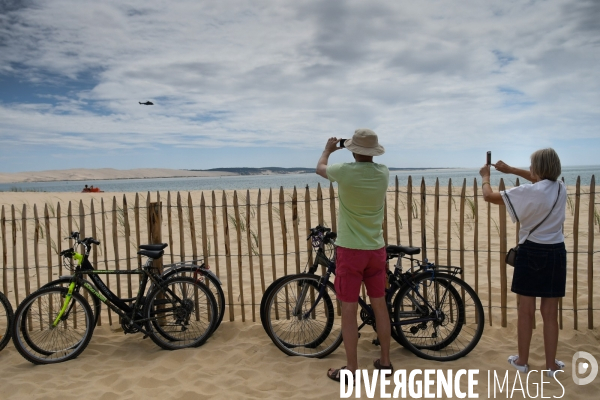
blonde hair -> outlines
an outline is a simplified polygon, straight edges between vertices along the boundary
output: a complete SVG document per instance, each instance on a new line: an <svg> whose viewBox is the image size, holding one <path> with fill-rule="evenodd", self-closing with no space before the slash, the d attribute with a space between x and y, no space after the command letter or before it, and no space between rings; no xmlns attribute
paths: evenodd
<svg viewBox="0 0 600 400"><path fill-rule="evenodd" d="M555 182L561 174L561 165L559 157L555 150L551 148L536 150L531 156L531 172L537 176L541 180L547 179Z"/></svg>

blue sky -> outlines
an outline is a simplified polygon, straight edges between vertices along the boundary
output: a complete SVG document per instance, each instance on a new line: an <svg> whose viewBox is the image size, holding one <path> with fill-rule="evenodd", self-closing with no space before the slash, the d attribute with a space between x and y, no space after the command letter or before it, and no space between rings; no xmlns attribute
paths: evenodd
<svg viewBox="0 0 600 400"><path fill-rule="evenodd" d="M83 167L208 169L218 167L314 167L328 136L350 137L356 128L367 127L376 131L388 152L377 160L393 167L476 167L484 163L486 151L510 164L527 167L530 153L541 147L555 147L564 165L597 165L600 146L600 4L597 0L495 1L464 0L240 1L72 0L1 0L0 5L0 172L34 171ZM331 162L352 160L348 152L335 152ZM152 107L137 104L147 99L156 103Z"/></svg>

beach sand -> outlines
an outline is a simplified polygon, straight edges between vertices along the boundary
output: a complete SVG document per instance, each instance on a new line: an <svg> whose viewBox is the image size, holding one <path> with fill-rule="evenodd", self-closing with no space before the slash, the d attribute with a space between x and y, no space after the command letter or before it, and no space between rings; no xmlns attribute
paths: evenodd
<svg viewBox="0 0 600 400"><path fill-rule="evenodd" d="M105 317L103 325L97 327L89 346L77 359L55 365L35 366L22 358L11 343L0 354L0 399L73 399L77 398L118 399L162 398L175 399L219 399L306 398L331 399L340 397L340 386L326 377L327 368L346 365L343 346L324 359L312 359L286 356L274 346L258 321L252 322L251 302L260 302L258 259L254 258L254 276L242 273L245 302L245 322L241 321L240 294L237 290L234 296L235 321L230 322L227 312L222 324L209 340L199 348L170 351L161 350L149 339L143 340L141 334L125 335L116 324L111 327ZM508 383L511 391L516 378L515 371L506 361L508 355L516 353L516 330L514 308L508 311L508 327L501 328L498 307L500 303L500 278L498 272L498 253L492 253L491 296L487 290L486 258L480 257L480 295L488 318L488 296L492 298L493 326L487 320L481 343L467 356L454 362L442 363L420 359L396 343L392 343L392 361L396 370L431 369L451 370L478 369L476 392L480 398L488 398L488 389L494 390L488 383L488 371L502 377L508 370ZM544 376L544 396L561 397L567 399L586 399L595 397L600 389L600 377L587 386L576 386L571 377L571 358L576 351L587 351L600 360L600 334L597 317L594 329L587 329L587 260L580 254L579 272L580 290L577 297L580 311L578 330L574 330L573 313L565 311L558 350L558 358L566 363L565 373L558 376L562 385ZM37 193L0 193L0 206L4 204L8 219L11 203L18 211L27 203L28 218L32 217L31 207L37 203L41 215L44 204L62 203L64 218L69 200L76 207L81 198L89 205L90 198L95 198L96 212L101 198L109 208L114 196L121 202L123 194ZM359 340L359 367L372 370L372 360L378 357L379 349L370 342L375 337L371 327L365 327ZM540 369L544 366L541 317L538 313L531 349L531 368ZM440 248L446 248L447 206L442 204L440 208ZM473 286L474 260L468 253L465 258L466 279ZM528 388L532 397L541 381L540 373L530 375ZM404 223L399 241L408 245L406 211L402 208ZM420 245L420 221L415 220L412 227L415 245ZM486 225L480 221L479 249L487 249L487 236L481 234ZM472 248L474 239L472 226L465 231L466 248ZM572 281L568 280L565 308L572 307ZM239 278L237 262L234 258L232 280L235 288ZM599 304L599 283L594 281L593 305ZM237 236L231 232L231 254L237 254ZM295 272L294 256L287 259L288 273ZM250 279L257 281L254 300L249 298L251 288ZM565 232L572 230L573 218L568 212ZM270 284L270 261L265 257L265 274ZM173 252L177 254L179 232L175 221L175 242ZM199 203L202 192L191 192L194 205ZM11 279L7 295L16 307ZM226 287L225 261L221 259L221 276ZM15 258L18 264L22 264L22 251L18 246ZM509 308L516 305L515 296L509 292ZM451 248L457 248L459 241L453 232ZM276 259L280 276L283 259L280 254ZM585 251L586 237L582 236L579 245L581 251ZM517 390L511 398L530 398ZM393 235L393 217L389 217L389 235ZM40 260L45 261L43 242L40 246ZM19 281L20 299L24 297L23 282ZM582 215L581 231L585 232L587 221ZM114 255L111 243L107 250L110 259ZM263 227L269 228L265 221L266 209L263 208ZM186 239L186 254L190 257L189 240ZM314 226L317 220L314 208L311 212ZM459 254L453 253L454 264L458 264ZM283 242L279 237L275 244L279 250ZM127 194L129 205L133 203L133 194ZM460 381L462 390L466 390L466 379ZM167 238L167 228L163 225L163 240ZM507 398L505 389L496 398ZM187 193L182 193L183 203L187 204ZM497 251L498 241L493 238L492 245ZM9 250L8 261L12 265L13 255ZM300 232L302 237L305 223L302 219ZM293 241L290 237L287 245L293 250ZM521 375L522 384L526 386L526 375ZM445 261L445 251L440 251L440 258ZM303 238L300 243L302 251L306 248ZM161 194L165 215L165 195ZM33 271L33 261L29 259L29 269ZM301 262L302 270L306 261L303 254ZM480 198L479 209L486 209ZM454 207L451 221L457 218ZM251 198L256 198L256 191L251 191ZM510 236L509 247L516 240ZM247 262L244 256L243 263L246 272ZM394 204L392 195L387 204ZM276 229L281 222L275 218ZM362 398L367 398L363 386ZM264 247L267 254L268 244L266 240ZM208 201L210 193L203 192ZM32 288L36 287L32 274ZM262 236L269 237L265 229ZM516 388L521 388L517 379Z"/></svg>

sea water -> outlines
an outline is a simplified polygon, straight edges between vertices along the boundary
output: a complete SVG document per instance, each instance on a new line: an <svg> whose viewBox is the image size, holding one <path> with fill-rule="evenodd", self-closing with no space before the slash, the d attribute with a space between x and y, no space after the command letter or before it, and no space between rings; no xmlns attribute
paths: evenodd
<svg viewBox="0 0 600 400"><path fill-rule="evenodd" d="M254 175L211 177L169 178L135 179L101 180L11 183L0 184L0 191L34 191L57 192L80 192L85 184L92 185L99 188L105 192L137 192L211 190L232 190L293 188L304 189L307 185L311 188L316 188L318 184L325 188L329 186L329 181L315 174L305 174ZM397 178L400 187L406 187L410 176L414 187L418 187L424 179L426 186L434 186L438 179L441 187L447 187L451 178L453 186L461 186L466 178L467 186L473 186L475 178L480 185L479 169L447 168L443 169L433 169L390 171L390 186L394 186ZM600 166L575 166L562 168L562 177L567 185L575 185L579 175L582 185L589 186L593 174L596 177L600 176ZM492 168L491 184L495 186L499 184L502 177L506 186L511 188L516 182L516 176L499 173ZM521 177L520 184L528 183Z"/></svg>

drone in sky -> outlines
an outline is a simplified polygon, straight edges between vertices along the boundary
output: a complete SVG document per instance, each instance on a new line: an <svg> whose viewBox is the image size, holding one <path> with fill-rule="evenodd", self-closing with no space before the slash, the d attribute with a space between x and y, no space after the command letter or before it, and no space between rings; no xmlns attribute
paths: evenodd
<svg viewBox="0 0 600 400"><path fill-rule="evenodd" d="M147 101L143 103L141 102L138 103L141 105L154 105L154 103L150 101Z"/></svg>

